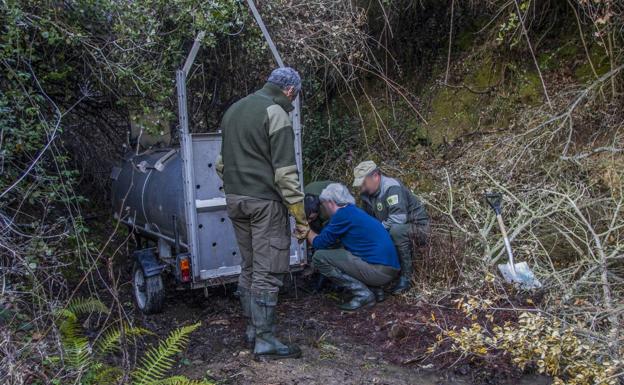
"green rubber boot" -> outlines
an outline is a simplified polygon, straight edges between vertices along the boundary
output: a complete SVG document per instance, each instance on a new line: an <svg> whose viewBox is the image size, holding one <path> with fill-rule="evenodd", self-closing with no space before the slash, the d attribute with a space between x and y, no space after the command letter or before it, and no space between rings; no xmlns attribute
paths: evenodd
<svg viewBox="0 0 624 385"><path fill-rule="evenodd" d="M397 249L399 256L401 268L400 276L398 282L391 291L393 295L396 295L404 293L410 289L413 269L412 260L411 247L407 246L403 246Z"/></svg>
<svg viewBox="0 0 624 385"><path fill-rule="evenodd" d="M365 284L335 268L333 268L325 275L339 286L348 291L353 295L352 299L348 302L338 305L341 310L349 311L353 311L365 306L370 306L375 304L375 296L373 293Z"/></svg>
<svg viewBox="0 0 624 385"><path fill-rule="evenodd" d="M238 289L238 295L241 302L242 312L243 316L246 320L245 343L248 348L252 349L254 346L256 331L252 321L251 312L251 295L249 289L240 287Z"/></svg>
<svg viewBox="0 0 624 385"><path fill-rule="evenodd" d="M277 304L278 292L273 292L263 291L251 295L250 307L253 324L255 327L255 338L254 355L255 359L273 359L296 358L301 357L301 351L299 347L294 345L286 345L280 342L274 335L275 313L275 309Z"/></svg>

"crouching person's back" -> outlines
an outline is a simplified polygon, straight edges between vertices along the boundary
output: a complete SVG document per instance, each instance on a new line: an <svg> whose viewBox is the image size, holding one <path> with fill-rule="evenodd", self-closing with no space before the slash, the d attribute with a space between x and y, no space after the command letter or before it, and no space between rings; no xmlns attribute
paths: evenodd
<svg viewBox="0 0 624 385"><path fill-rule="evenodd" d="M383 300L383 287L399 275L400 267L396 250L388 233L380 222L355 206L355 200L344 185L334 183L326 187L320 195L320 201L331 218L319 235L311 231L307 237L316 251L312 257L313 264L322 274L353 295L352 300L339 306L343 310L355 310L363 306L372 305L377 301ZM340 242L342 248L331 248L336 242Z"/></svg>

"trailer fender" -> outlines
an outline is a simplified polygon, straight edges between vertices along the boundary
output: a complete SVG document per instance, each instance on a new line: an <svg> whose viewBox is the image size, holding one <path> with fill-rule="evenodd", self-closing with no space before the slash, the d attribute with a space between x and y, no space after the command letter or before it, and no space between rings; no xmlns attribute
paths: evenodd
<svg viewBox="0 0 624 385"><path fill-rule="evenodd" d="M162 272L166 265L159 263L153 250L151 249L141 249L143 250L138 250L133 253L134 259L141 265L145 278L153 276L158 275Z"/></svg>

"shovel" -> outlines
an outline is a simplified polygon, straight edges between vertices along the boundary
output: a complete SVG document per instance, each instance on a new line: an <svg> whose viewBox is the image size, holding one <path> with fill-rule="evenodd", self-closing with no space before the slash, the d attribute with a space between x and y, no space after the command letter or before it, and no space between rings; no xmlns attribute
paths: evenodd
<svg viewBox="0 0 624 385"><path fill-rule="evenodd" d="M501 214L502 210L501 211L502 193L485 193L486 200L495 213L504 241L505 246L509 259L507 263L498 265L498 268L507 283L515 283L519 284L521 288L526 289L540 288L542 286L526 262L514 263L514 259L509 239L503 221Z"/></svg>

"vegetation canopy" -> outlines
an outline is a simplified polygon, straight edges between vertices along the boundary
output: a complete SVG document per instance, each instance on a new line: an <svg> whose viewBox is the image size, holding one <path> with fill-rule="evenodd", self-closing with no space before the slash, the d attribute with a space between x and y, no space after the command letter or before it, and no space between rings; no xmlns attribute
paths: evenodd
<svg viewBox="0 0 624 385"><path fill-rule="evenodd" d="M461 313L456 325L431 314L425 333L405 322L409 332L425 334L434 342L424 349L396 344L414 359L404 361L445 368L470 364L473 369L493 374L505 367L548 374L558 384L617 384L624 372L624 219L623 2L614 0L452 0L344 1L264 0L255 2L286 63L298 69L303 79L303 149L305 182L329 178L351 184L353 166L372 158L386 174L399 178L425 201L433 223L432 242L416 254L415 288L399 302L410 315L448 299ZM169 135L177 143L177 104L174 79L199 31L205 31L202 47L187 79L189 119L192 132L216 132L223 112L237 100L261 86L275 63L245 1L111 0L44 1L0 0L0 379L7 384L79 384L129 383L144 384L200 384L214 381L209 375L194 380L177 374L193 332L199 333L200 324L180 325L163 337L129 304L127 256L136 245L133 235L110 215L110 170L127 153L144 151L136 137ZM482 198L486 189L504 192L503 215L517 259L528 263L545 287L531 294L504 283L495 266L507 260L494 215Z"/></svg>

